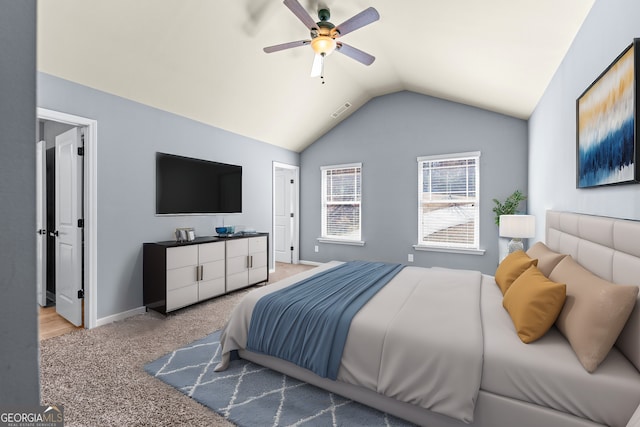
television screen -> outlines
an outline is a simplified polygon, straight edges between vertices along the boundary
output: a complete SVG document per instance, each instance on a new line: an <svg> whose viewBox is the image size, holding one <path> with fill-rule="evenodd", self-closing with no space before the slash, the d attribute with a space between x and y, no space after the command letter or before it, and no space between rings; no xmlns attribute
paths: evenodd
<svg viewBox="0 0 640 427"><path fill-rule="evenodd" d="M242 213L242 166L233 165L157 152L156 157L156 214L201 214L224 213Z"/></svg>

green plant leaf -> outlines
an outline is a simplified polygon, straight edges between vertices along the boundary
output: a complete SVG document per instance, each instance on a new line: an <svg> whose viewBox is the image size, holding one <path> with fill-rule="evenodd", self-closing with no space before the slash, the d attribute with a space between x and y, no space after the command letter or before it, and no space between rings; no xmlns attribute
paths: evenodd
<svg viewBox="0 0 640 427"><path fill-rule="evenodd" d="M494 206L493 211L495 214L495 222L499 227L500 215L512 215L516 213L521 202L527 199L527 197L520 190L516 190L502 202L494 198L493 201L496 206Z"/></svg>

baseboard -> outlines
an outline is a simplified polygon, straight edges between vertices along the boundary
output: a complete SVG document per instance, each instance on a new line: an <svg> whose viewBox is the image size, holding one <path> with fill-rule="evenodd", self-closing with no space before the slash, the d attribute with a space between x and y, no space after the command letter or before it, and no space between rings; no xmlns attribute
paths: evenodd
<svg viewBox="0 0 640 427"><path fill-rule="evenodd" d="M101 326L117 321L126 319L126 318L140 314L144 314L146 312L146 308L143 306L123 312L97 319L96 323L96 327Z"/></svg>
<svg viewBox="0 0 640 427"><path fill-rule="evenodd" d="M303 260L299 260L299 264L314 266L319 266L324 264L325 263L312 261Z"/></svg>

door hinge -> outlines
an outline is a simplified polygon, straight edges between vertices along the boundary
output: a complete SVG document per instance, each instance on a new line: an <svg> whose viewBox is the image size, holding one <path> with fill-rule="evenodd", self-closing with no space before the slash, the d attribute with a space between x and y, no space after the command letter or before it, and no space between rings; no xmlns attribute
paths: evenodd
<svg viewBox="0 0 640 427"><path fill-rule="evenodd" d="M290 213L290 217L293 218L294 217L294 213Z"/></svg>
<svg viewBox="0 0 640 427"><path fill-rule="evenodd" d="M84 228L84 220L82 219L78 219L77 224L78 224L78 228Z"/></svg>
<svg viewBox="0 0 640 427"><path fill-rule="evenodd" d="M294 184L294 179L291 179L290 182L292 184Z"/></svg>
<svg viewBox="0 0 640 427"><path fill-rule="evenodd" d="M292 252L294 250L294 246L291 246L290 249Z"/></svg>
<svg viewBox="0 0 640 427"><path fill-rule="evenodd" d="M78 147L77 150L79 156L84 156L84 147Z"/></svg>
<svg viewBox="0 0 640 427"><path fill-rule="evenodd" d="M78 299L83 299L84 297L84 290L78 290Z"/></svg>

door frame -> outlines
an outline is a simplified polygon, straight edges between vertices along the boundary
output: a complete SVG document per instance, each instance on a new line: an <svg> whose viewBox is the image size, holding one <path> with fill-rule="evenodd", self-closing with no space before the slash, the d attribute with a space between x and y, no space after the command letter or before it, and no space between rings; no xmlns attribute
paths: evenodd
<svg viewBox="0 0 640 427"><path fill-rule="evenodd" d="M85 128L84 139L83 176L84 247L83 252L84 264L84 324L85 328L90 329L97 326L97 212L97 149L98 145L97 130L97 120L38 107L37 112L37 119L48 120Z"/></svg>
<svg viewBox="0 0 640 427"><path fill-rule="evenodd" d="M46 161L46 143L41 137L36 143L36 242L36 270L37 301L40 306L45 307L47 302L47 255L48 232L47 221L47 203L46 172L47 168ZM44 234L40 233L44 230Z"/></svg>
<svg viewBox="0 0 640 427"><path fill-rule="evenodd" d="M272 256L273 270L275 270L275 229L276 223L275 219L276 213L275 211L276 207L276 187L275 183L276 177L276 169L286 169L294 171L294 184L292 194L293 199L294 197L293 209L294 219L293 223L292 238L294 248L292 256L292 263L297 265L300 261L300 253L299 249L300 243L299 237L300 217L299 219L300 205L299 191L300 185L299 180L300 174L300 170L299 166L291 165L274 161L272 168L272 238L270 243Z"/></svg>

